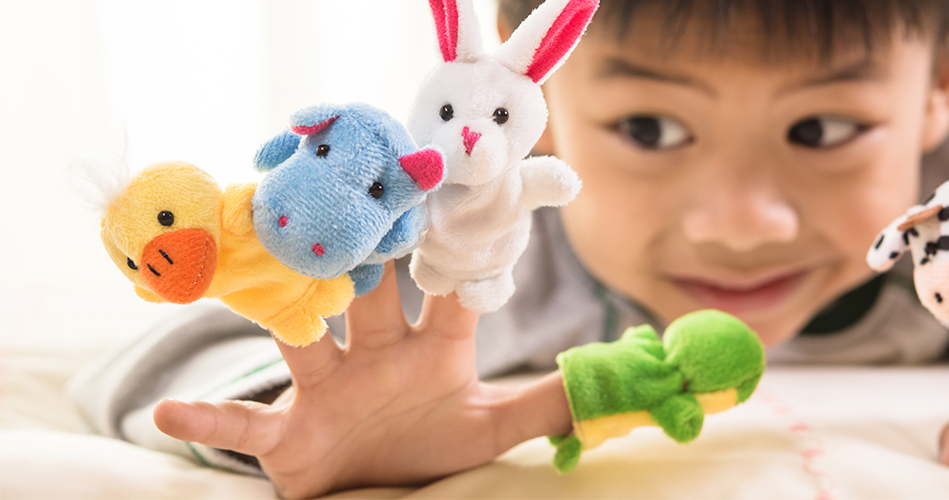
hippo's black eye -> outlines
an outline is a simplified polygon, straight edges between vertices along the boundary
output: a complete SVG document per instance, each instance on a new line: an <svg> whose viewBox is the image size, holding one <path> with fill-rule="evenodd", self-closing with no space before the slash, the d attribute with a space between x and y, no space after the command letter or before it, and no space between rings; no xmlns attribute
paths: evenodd
<svg viewBox="0 0 949 500"><path fill-rule="evenodd" d="M130 269L134 270L138 270L138 268L131 258L128 258L127 260L127 264Z"/></svg>
<svg viewBox="0 0 949 500"><path fill-rule="evenodd" d="M330 146L326 144L320 144L316 149L316 153L315 153L317 157L326 157L330 151Z"/></svg>
<svg viewBox="0 0 949 500"><path fill-rule="evenodd" d="M384 188L382 184L378 182L374 182L368 191L371 196L376 199L381 198L384 192Z"/></svg>
<svg viewBox="0 0 949 500"><path fill-rule="evenodd" d="M161 211L157 217L159 223L164 226L171 226L174 222L174 216L172 212L168 211Z"/></svg>
<svg viewBox="0 0 949 500"><path fill-rule="evenodd" d="M439 115L442 120L446 122L451 120L453 117L453 109L451 104L447 104L442 106L439 112Z"/></svg>
<svg viewBox="0 0 949 500"><path fill-rule="evenodd" d="M935 298L937 302L941 304L943 302L943 298L939 292L935 293Z"/></svg>
<svg viewBox="0 0 949 500"><path fill-rule="evenodd" d="M492 115L494 120L498 125L503 124L508 120L509 116L509 112L504 108L497 108Z"/></svg>

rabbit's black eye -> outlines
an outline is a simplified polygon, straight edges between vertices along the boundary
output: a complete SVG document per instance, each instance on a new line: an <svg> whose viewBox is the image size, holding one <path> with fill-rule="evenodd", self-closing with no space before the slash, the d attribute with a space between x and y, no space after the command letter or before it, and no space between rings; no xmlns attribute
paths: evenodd
<svg viewBox="0 0 949 500"><path fill-rule="evenodd" d="M127 258L127 264L130 269L134 270L138 270L138 268L131 258Z"/></svg>
<svg viewBox="0 0 949 500"><path fill-rule="evenodd" d="M316 149L316 153L315 153L317 157L326 157L330 151L330 146L326 144L320 144Z"/></svg>
<svg viewBox="0 0 949 500"><path fill-rule="evenodd" d="M374 182L370 188L368 192L372 197L377 199L381 198L384 192L384 188L382 184L378 182Z"/></svg>
<svg viewBox="0 0 949 500"><path fill-rule="evenodd" d="M938 304L943 302L943 298L940 293L936 292L934 296Z"/></svg>
<svg viewBox="0 0 949 500"><path fill-rule="evenodd" d="M174 222L174 216L172 212L168 211L161 211L157 217L159 223L164 226L171 226Z"/></svg>
<svg viewBox="0 0 949 500"><path fill-rule="evenodd" d="M493 117L494 121L498 124L503 124L508 120L509 116L509 112L504 108L498 108L493 112Z"/></svg>
<svg viewBox="0 0 949 500"><path fill-rule="evenodd" d="M440 109L439 114L442 120L446 122L451 120L453 117L453 109L451 104L446 104Z"/></svg>

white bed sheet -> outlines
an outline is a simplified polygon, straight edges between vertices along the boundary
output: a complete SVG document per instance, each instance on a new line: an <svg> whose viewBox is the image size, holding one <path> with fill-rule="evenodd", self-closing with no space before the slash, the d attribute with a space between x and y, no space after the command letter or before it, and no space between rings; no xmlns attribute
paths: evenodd
<svg viewBox="0 0 949 500"><path fill-rule="evenodd" d="M543 439L532 440L513 449L492 463L415 488L380 488L337 493L330 498L670 498L949 499L949 469L936 463L936 438L941 426L949 420L949 366L920 368L773 368L767 372L756 395L735 410L709 417L701 437L689 446L676 445L657 429L640 429L584 454L576 471L559 477L550 464L553 450ZM3 358L3 387L0 396L0 498L230 498L274 498L273 490L266 480L213 470L175 456L154 452L119 441L91 435L62 391L66 380L94 350L84 353L73 348L19 346L7 346Z"/></svg>

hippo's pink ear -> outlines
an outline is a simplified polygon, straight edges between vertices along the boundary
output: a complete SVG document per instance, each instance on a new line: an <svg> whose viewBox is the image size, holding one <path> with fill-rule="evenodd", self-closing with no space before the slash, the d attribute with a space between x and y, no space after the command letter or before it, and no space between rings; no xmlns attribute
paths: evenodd
<svg viewBox="0 0 949 500"><path fill-rule="evenodd" d="M403 169L419 186L422 190L428 191L434 188L442 181L444 174L444 165L442 155L436 150L426 148L398 159Z"/></svg>
<svg viewBox="0 0 949 500"><path fill-rule="evenodd" d="M306 119L313 117L305 116L298 117L297 115L291 117L291 129L295 134L302 135L313 135L325 129L342 115L333 116L319 122L315 122Z"/></svg>

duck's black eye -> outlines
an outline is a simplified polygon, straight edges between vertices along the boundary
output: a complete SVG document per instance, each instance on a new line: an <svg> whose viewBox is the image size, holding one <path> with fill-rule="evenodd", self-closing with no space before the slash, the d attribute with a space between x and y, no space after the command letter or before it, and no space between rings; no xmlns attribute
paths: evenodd
<svg viewBox="0 0 949 500"><path fill-rule="evenodd" d="M168 211L161 211L157 217L159 223L164 226L171 226L174 222L174 216L172 212Z"/></svg>
<svg viewBox="0 0 949 500"><path fill-rule="evenodd" d="M320 144L316 149L316 153L315 153L317 157L326 157L330 151L330 146L326 144Z"/></svg>
<svg viewBox="0 0 949 500"><path fill-rule="evenodd" d="M138 270L138 268L131 258L128 258L127 260L127 264L130 269L134 270Z"/></svg>
<svg viewBox="0 0 949 500"><path fill-rule="evenodd" d="M377 199L381 198L384 192L384 188L382 184L378 182L374 182L371 186L368 191L372 197Z"/></svg>
<svg viewBox="0 0 949 500"><path fill-rule="evenodd" d="M446 122L449 121L453 118L453 109L451 104L447 104L442 106L439 112L439 116L440 116L442 120Z"/></svg>
<svg viewBox="0 0 949 500"><path fill-rule="evenodd" d="M498 124L503 124L508 120L509 116L509 112L504 108L498 108L493 112L493 117L494 121Z"/></svg>

